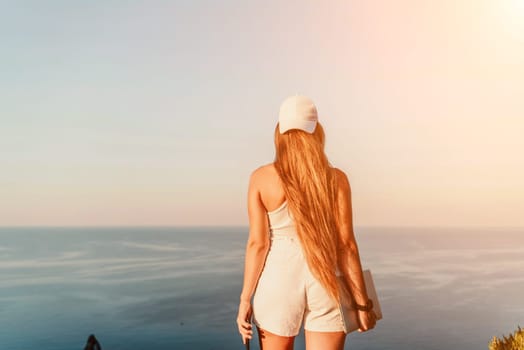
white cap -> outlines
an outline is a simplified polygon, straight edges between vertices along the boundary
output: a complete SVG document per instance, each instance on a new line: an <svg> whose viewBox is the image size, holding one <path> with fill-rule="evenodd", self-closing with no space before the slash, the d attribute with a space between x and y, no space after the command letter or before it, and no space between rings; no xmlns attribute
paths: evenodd
<svg viewBox="0 0 524 350"><path fill-rule="evenodd" d="M310 98L296 94L285 99L280 106L279 117L279 130L281 134L291 129L299 129L313 134L318 121L318 116L316 107L314 103Z"/></svg>

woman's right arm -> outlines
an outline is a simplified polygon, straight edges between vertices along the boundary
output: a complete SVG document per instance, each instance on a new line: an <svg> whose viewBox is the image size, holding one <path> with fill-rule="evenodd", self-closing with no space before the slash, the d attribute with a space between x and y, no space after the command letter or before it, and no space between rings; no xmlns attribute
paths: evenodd
<svg viewBox="0 0 524 350"><path fill-rule="evenodd" d="M338 220L338 225L341 245L339 247L339 267L349 282L349 286L356 303L360 305L366 305L368 297L365 285L360 258L359 252L355 237L353 228L351 192L350 184L346 174L341 169L336 169L338 183L337 204L339 213Z"/></svg>
<svg viewBox="0 0 524 350"><path fill-rule="evenodd" d="M358 247L355 238L353 229L352 212L351 189L348 178L343 171L337 169L339 189L337 194L337 205L339 209L339 213L338 222L340 238L339 257L338 265L346 278L349 282L349 287L355 302L360 305L366 305L369 298L365 286ZM358 310L359 332L364 332L375 327L376 320L376 315L374 311L364 311Z"/></svg>

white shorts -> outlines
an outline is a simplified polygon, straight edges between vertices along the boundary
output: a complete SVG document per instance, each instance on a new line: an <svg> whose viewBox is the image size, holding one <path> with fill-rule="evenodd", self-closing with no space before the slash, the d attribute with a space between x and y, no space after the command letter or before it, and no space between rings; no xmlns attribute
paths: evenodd
<svg viewBox="0 0 524 350"><path fill-rule="evenodd" d="M255 291L253 301L253 324L271 333L282 336L295 336L299 334L302 321L305 329L310 331L325 332L343 331L347 334L344 312L348 312L340 304L335 302L316 278L311 274L302 251L298 236L273 236L265 264ZM340 282L343 277L338 276Z"/></svg>

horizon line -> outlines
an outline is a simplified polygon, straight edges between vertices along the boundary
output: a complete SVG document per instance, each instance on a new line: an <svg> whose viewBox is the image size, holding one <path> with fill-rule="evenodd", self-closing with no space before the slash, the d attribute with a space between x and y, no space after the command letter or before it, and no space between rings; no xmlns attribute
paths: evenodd
<svg viewBox="0 0 524 350"><path fill-rule="evenodd" d="M179 225L175 224L161 225L132 225L120 224L118 225L0 225L0 229L41 228L245 228L249 228L249 225L232 224L230 225L219 224L215 225L211 224L207 225ZM392 228L397 229L405 228L409 229L420 228L430 228L449 229L453 228L466 229L513 229L517 230L521 229L524 230L524 226L506 226L498 225L500 226L488 225L490 226L482 225L354 225L354 228Z"/></svg>

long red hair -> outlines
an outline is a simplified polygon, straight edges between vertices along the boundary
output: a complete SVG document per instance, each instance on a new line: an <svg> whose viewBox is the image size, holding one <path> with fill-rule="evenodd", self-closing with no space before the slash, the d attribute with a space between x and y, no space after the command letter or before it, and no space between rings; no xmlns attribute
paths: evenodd
<svg viewBox="0 0 524 350"><path fill-rule="evenodd" d="M276 152L274 164L283 185L289 209L294 219L298 236L309 268L312 273L336 301L340 301L340 293L335 272L337 267L339 240L337 221L337 180L335 171L329 162L324 151L325 135L322 126L317 122L316 128L312 134L296 129L291 129L280 135L278 122L274 134Z"/></svg>

